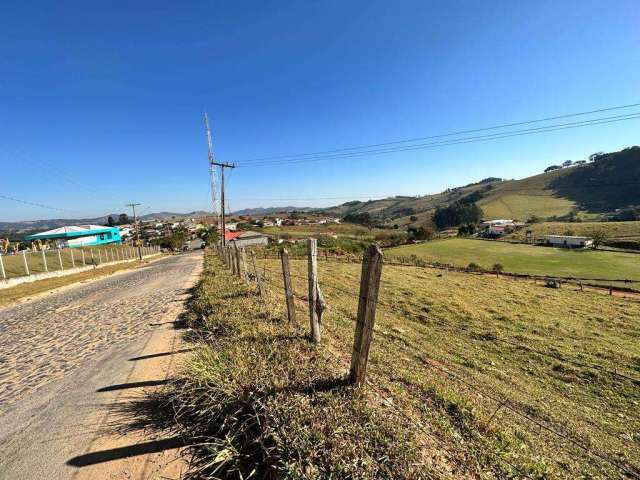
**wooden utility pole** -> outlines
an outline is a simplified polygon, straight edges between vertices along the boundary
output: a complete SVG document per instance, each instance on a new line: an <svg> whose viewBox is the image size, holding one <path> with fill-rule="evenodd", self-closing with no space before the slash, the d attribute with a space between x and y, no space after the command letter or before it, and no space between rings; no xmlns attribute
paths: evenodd
<svg viewBox="0 0 640 480"><path fill-rule="evenodd" d="M377 245L372 244L367 249L363 258L362 267L356 328L351 362L350 379L357 387L362 386L365 381L369 350L372 339L383 261L383 253Z"/></svg>

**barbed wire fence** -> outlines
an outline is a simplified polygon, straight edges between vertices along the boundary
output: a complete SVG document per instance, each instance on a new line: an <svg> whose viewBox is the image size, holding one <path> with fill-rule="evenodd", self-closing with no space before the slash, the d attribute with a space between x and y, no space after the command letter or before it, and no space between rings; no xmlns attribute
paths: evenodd
<svg viewBox="0 0 640 480"><path fill-rule="evenodd" d="M397 342L411 361L456 384L456 388L475 398L489 413L486 423L487 427L501 414L509 414L518 424L535 431L535 435L543 436L560 447L589 460L594 460L616 470L625 477L640 479L640 467L611 453L602 451L554 421L552 415L534 415L529 408L479 384L460 371L404 340L398 342L398 338L382 329L375 328L376 310L386 315L402 316L396 305L379 299L383 254L376 245L371 245L362 256L329 257L328 251L318 253L316 239L307 239L308 255L296 255L293 259L307 261L307 276L291 272L289 253L285 248L279 257L263 252L261 266L255 251L251 250L253 272L249 271L245 248L217 246L218 256L232 273L250 284L255 283L260 296L265 296L272 289L277 290L284 300L288 322L296 322L296 303L309 311L309 339L315 343L321 343L323 331L331 336L331 343L322 344L322 352L343 367L348 366L348 382L360 389L366 384L384 399L385 382L397 382L381 362L368 360L374 333L391 342ZM319 257L326 261L361 264L360 289L350 289L319 280L317 265ZM492 340L510 347L557 361L602 372L616 379L636 386L640 385L640 379L612 370L600 365L567 358L556 352L548 352L495 336ZM346 319L354 330L352 347L343 341L346 333L335 330L322 318L331 298L358 299L357 315L340 307L341 319ZM444 447L443 440L422 422L409 406L400 406L392 401L384 401L395 413L411 423L434 442ZM523 478L533 478L521 467L502 454L487 446L485 453L502 465L516 472ZM405 259L383 263L394 267L424 266ZM308 286L308 296L294 293L293 279ZM267 260L280 260L281 271L267 267ZM544 411L544 405L532 400L532 404ZM609 432L599 431L602 435L619 438ZM333 348L333 342L338 342L337 348Z"/></svg>

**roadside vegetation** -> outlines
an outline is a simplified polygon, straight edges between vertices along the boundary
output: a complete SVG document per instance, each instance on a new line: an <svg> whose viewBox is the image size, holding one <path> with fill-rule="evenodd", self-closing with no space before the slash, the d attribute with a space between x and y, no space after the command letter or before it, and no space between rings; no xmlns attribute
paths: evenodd
<svg viewBox="0 0 640 480"><path fill-rule="evenodd" d="M241 281L224 271L220 262L208 252L203 276L191 302L186 321L195 330L190 338L198 347L183 367L182 380L174 385L173 393L162 401L172 407L177 423L174 427L197 444L189 449L192 456L189 478L397 478L404 479L427 478L429 467L422 464L416 427L407 419L398 420L378 396L371 393L359 393L344 384L344 369L339 360L308 342L303 327L284 323L279 298L273 293L261 299Z"/></svg>
<svg viewBox="0 0 640 480"><path fill-rule="evenodd" d="M624 470L638 473L639 456L640 348L638 343L640 302L567 289L553 290L525 282L413 267L384 266L367 387L359 393L342 383L349 364L357 305L360 264L319 261L319 281L329 306L323 318L323 340L317 347L307 341L306 260L291 259L298 325L287 325L278 259L259 259L260 270L266 273L267 296L259 298L254 288L231 276L213 254L207 253L205 272L191 303L186 323L194 329L188 336L197 346L195 353L183 366L182 377L162 401L171 406L176 429L189 440L193 478L489 478L624 478Z"/></svg>

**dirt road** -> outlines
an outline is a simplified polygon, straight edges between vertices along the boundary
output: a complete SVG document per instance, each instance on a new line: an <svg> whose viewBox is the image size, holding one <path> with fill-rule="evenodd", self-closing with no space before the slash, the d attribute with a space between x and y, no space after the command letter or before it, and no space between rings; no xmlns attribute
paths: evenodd
<svg viewBox="0 0 640 480"><path fill-rule="evenodd" d="M100 432L110 406L124 395L165 383L164 364L180 353L173 324L191 287L195 284L202 265L202 253L196 252L162 259L141 268L63 290L48 296L0 309L0 478L22 479L43 478L82 478L81 469L102 462L111 462L137 452L113 449L117 454L92 455L92 446L110 444ZM93 478L117 478L105 469L101 474L94 472ZM139 474L120 478L142 478Z"/></svg>

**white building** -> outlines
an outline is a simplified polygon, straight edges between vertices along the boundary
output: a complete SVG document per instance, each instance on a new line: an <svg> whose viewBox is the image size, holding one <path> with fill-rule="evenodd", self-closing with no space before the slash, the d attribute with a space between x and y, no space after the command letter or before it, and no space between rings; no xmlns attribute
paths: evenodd
<svg viewBox="0 0 640 480"><path fill-rule="evenodd" d="M570 248L585 248L593 246L593 241L591 238L582 236L554 235L547 235L545 237L547 245L559 247Z"/></svg>

